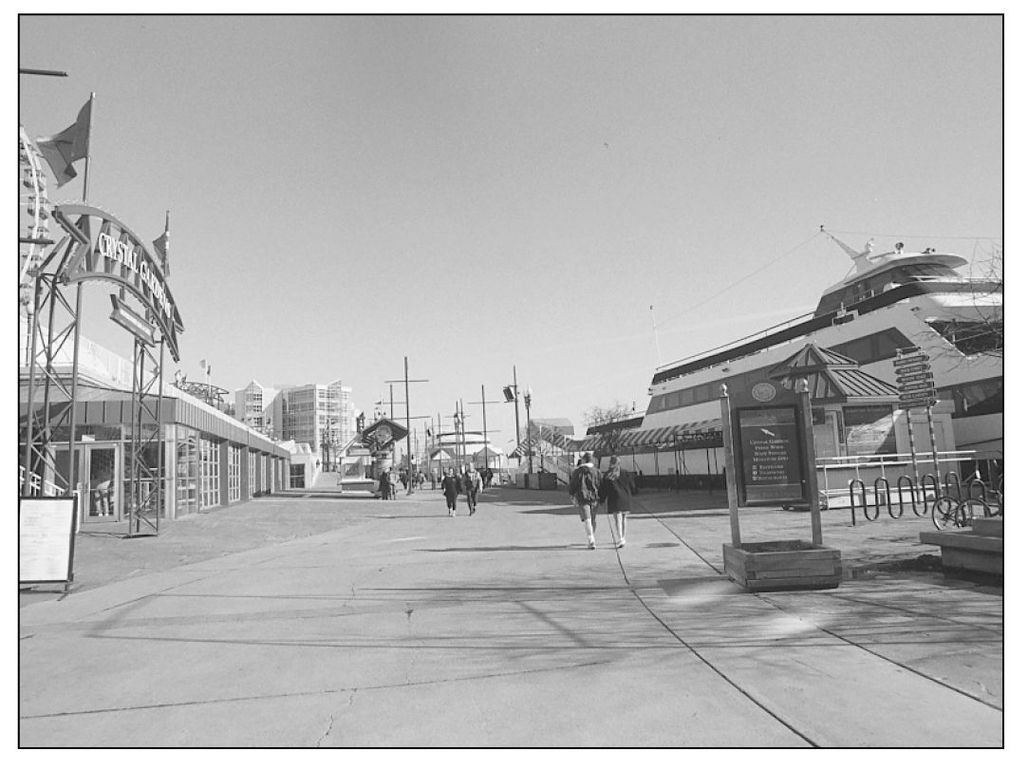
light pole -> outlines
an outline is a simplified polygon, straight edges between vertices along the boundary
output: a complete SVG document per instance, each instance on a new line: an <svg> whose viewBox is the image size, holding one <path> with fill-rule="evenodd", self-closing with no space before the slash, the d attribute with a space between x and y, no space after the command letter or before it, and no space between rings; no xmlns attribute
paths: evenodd
<svg viewBox="0 0 1028 770"><path fill-rule="evenodd" d="M525 389L524 397L526 412L526 421L527 445L529 465L529 474L533 474L533 465L532 444L531 427L530 410L532 398L532 393L531 386Z"/></svg>
<svg viewBox="0 0 1028 770"><path fill-rule="evenodd" d="M515 427L516 435L515 446L520 445L519 409L518 402L518 388L516 374L516 365L513 369L513 385L508 385L503 388L503 392L505 399L508 403L513 402L515 406Z"/></svg>
<svg viewBox="0 0 1028 770"><path fill-rule="evenodd" d="M453 416L454 420L454 444L456 472L460 473L463 465L461 437L462 419L461 411L455 411Z"/></svg>

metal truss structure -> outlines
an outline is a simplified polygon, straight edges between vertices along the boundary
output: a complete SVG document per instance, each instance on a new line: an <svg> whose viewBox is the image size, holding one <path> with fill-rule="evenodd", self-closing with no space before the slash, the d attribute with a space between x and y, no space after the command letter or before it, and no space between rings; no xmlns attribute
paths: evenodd
<svg viewBox="0 0 1028 770"><path fill-rule="evenodd" d="M126 479L129 529L129 537L158 533L160 514L163 508L164 453L162 449L162 436L161 410L163 393L163 370L164 344L162 340L156 354L149 345L137 338L134 343L132 409L132 423ZM145 523L147 530L142 530Z"/></svg>
<svg viewBox="0 0 1028 770"><path fill-rule="evenodd" d="M72 203L63 214L61 205L50 212L64 230L61 240L46 254L22 251L22 300L25 307L25 346L21 400L26 414L21 427L22 491L24 497L74 493L77 488L76 439L80 439L77 409L77 388L79 381L79 347L83 281L103 279L94 274L75 275L92 248L90 219L100 217L101 232L112 223L131 236L126 228L100 210ZM152 311L144 307L143 313L129 313L144 323L134 334L132 416L124 478L124 495L130 536L157 534L165 496L162 430L163 367L167 335L159 335ZM116 312L125 305L126 293L124 287L119 296L114 295ZM34 183L34 176L42 178L37 170L23 173L23 179ZM30 156L36 148L27 142L23 156ZM47 240L32 235L21 240L33 242ZM138 286L129 286L129 293L142 294ZM42 199L36 186L34 196L38 207ZM172 338L172 355L177 359L176 344ZM150 265L155 261L146 253Z"/></svg>
<svg viewBox="0 0 1028 770"><path fill-rule="evenodd" d="M76 471L73 448L76 417L75 377L67 378L69 349L72 373L77 369L78 325L81 307L81 285L70 289L61 278L73 239L69 233L55 246L48 236L52 207L47 197L46 180L38 150L21 127L19 132L20 224L24 229L19 235L19 299L20 305L19 360L28 377L21 379L19 400L26 404L20 427L20 487L22 496L43 496L69 494L74 490ZM65 377L57 371L62 360ZM62 462L58 455L62 450L67 452Z"/></svg>

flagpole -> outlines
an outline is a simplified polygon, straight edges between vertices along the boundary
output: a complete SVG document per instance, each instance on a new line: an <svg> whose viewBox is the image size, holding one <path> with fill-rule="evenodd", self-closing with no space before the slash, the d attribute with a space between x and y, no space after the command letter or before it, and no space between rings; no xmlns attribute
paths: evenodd
<svg viewBox="0 0 1028 770"><path fill-rule="evenodd" d="M68 447L69 466L68 473L68 489L72 494L80 492L75 450L78 414L77 391L79 376L79 367L83 296L83 283L78 281L76 288L74 318L75 316L75 326L73 339L72 372L70 392L70 433ZM95 92L90 93L89 123L87 129L87 150L85 160L83 179L83 202L88 203L88 183L91 148L93 107ZM78 504L82 509L83 501L80 496Z"/></svg>
<svg viewBox="0 0 1028 770"><path fill-rule="evenodd" d="M83 179L83 202L88 203L88 184L90 163L91 151L91 146L87 150L85 160ZM90 146L91 145L93 116L93 110L95 99L95 92L91 92L90 99L89 122L87 130L87 135Z"/></svg>

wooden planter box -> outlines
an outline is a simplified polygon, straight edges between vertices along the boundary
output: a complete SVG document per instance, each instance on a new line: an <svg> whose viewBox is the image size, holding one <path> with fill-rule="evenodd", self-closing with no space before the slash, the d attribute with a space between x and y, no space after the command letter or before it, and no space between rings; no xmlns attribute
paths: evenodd
<svg viewBox="0 0 1028 770"><path fill-rule="evenodd" d="M725 570L729 577L749 591L757 591L826 588L835 588L840 584L842 573L841 552L837 549L798 540L743 543L738 546L723 543L723 554Z"/></svg>

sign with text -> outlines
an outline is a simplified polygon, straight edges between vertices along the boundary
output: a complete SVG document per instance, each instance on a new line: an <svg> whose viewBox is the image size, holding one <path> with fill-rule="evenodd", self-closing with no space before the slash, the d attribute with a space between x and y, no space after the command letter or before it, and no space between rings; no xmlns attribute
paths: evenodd
<svg viewBox="0 0 1028 770"><path fill-rule="evenodd" d="M901 408L906 409L931 406L936 401L936 394L933 375L928 354L916 346L897 350L897 354L893 361Z"/></svg>
<svg viewBox="0 0 1028 770"><path fill-rule="evenodd" d="M798 501L803 499L801 442L796 408L791 407L747 408L738 410L741 464L743 471L743 498L746 503L769 503Z"/></svg>
<svg viewBox="0 0 1028 770"><path fill-rule="evenodd" d="M73 497L21 497L19 501L19 583L71 582L73 557L77 499Z"/></svg>
<svg viewBox="0 0 1028 770"><path fill-rule="evenodd" d="M174 360L179 361L177 334L184 330L180 315L160 263L141 240L125 225L109 213L86 204L66 203L55 207L54 217L70 238L63 277L70 284L86 281L101 280L116 284L141 304L143 313L135 315L143 319L142 324L149 326L151 322L161 334ZM115 311L119 323L126 320L134 326L134 320L126 317L116 304Z"/></svg>

